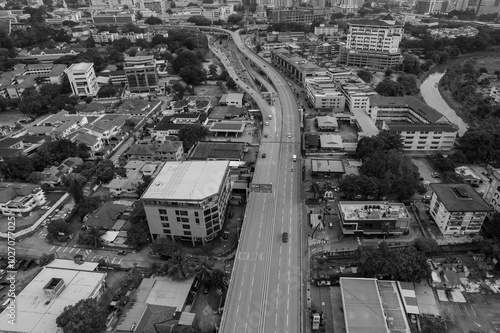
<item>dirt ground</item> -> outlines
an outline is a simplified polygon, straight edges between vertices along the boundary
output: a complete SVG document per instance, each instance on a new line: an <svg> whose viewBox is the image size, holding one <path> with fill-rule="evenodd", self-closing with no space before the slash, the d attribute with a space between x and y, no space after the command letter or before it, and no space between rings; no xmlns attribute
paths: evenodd
<svg viewBox="0 0 500 333"><path fill-rule="evenodd" d="M193 305L191 312L196 313L196 316L194 322L194 326L199 328L203 332L211 332L215 329L215 324L219 324L221 317L217 312L221 296L216 293L216 289L212 287L207 295L199 291L198 294ZM200 290L204 290L201 287Z"/></svg>
<svg viewBox="0 0 500 333"><path fill-rule="evenodd" d="M223 93L219 86L215 85L198 85L194 87L195 95L198 97L210 97L212 105L217 105L218 99Z"/></svg>
<svg viewBox="0 0 500 333"><path fill-rule="evenodd" d="M446 319L447 328L447 332L451 333L496 332L494 324L500 320L500 294L469 294L463 293L468 303L438 302L441 309L442 316Z"/></svg>

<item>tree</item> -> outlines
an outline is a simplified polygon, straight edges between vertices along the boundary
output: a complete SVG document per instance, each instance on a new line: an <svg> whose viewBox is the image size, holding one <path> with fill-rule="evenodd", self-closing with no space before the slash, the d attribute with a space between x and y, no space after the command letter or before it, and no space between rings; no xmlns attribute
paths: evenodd
<svg viewBox="0 0 500 333"><path fill-rule="evenodd" d="M47 226L47 237L49 241L51 241L56 240L60 233L67 235L70 233L69 225L65 221L59 220L52 220Z"/></svg>
<svg viewBox="0 0 500 333"><path fill-rule="evenodd" d="M150 176L145 176L142 178L142 182L137 185L135 190L139 197L141 197L144 192L150 184L152 180L152 177Z"/></svg>
<svg viewBox="0 0 500 333"><path fill-rule="evenodd" d="M68 179L69 184L67 192L71 194L76 204L80 203L84 197L83 188L83 184L75 178L72 178Z"/></svg>
<svg viewBox="0 0 500 333"><path fill-rule="evenodd" d="M205 261L202 262L196 275L199 280L204 283L208 283L211 282L214 272L213 264L205 260Z"/></svg>
<svg viewBox="0 0 500 333"><path fill-rule="evenodd" d="M177 325L173 328L172 333L199 333L202 332L198 329L192 326L181 325Z"/></svg>
<svg viewBox="0 0 500 333"><path fill-rule="evenodd" d="M235 89L237 86L236 82L234 80L231 76L227 76L225 82L226 80L226 85L228 89Z"/></svg>
<svg viewBox="0 0 500 333"><path fill-rule="evenodd" d="M383 239L385 242L386 237L390 235L391 231L393 231L393 229L392 225L388 222L384 222L381 227L381 231L383 234Z"/></svg>
<svg viewBox="0 0 500 333"><path fill-rule="evenodd" d="M97 209L100 205L101 201L99 197L91 197L85 196L81 201L79 205L79 210L80 216L84 216L92 212Z"/></svg>
<svg viewBox="0 0 500 333"><path fill-rule="evenodd" d="M189 65L182 67L179 71L179 75L183 80L185 82L188 84L196 85L206 81L207 78L206 71L198 65Z"/></svg>
<svg viewBox="0 0 500 333"><path fill-rule="evenodd" d="M55 254L53 253L49 253L51 254L43 253L40 258L37 260L39 265L41 266L45 266L47 265L55 259Z"/></svg>
<svg viewBox="0 0 500 333"><path fill-rule="evenodd" d="M229 25L238 24L243 20L244 16L241 14L232 14L228 17L227 22Z"/></svg>
<svg viewBox="0 0 500 333"><path fill-rule="evenodd" d="M414 245L417 250L422 252L428 254L436 252L439 248L437 241L432 238L426 238L420 237L416 239L415 238Z"/></svg>
<svg viewBox="0 0 500 333"><path fill-rule="evenodd" d="M211 20L201 15L194 15L196 16L192 16L187 19L187 22L193 23L197 26L210 26L211 24Z"/></svg>
<svg viewBox="0 0 500 333"><path fill-rule="evenodd" d="M364 81L367 83L369 83L373 80L373 76L370 71L366 70L361 70L357 72L358 77L359 77Z"/></svg>
<svg viewBox="0 0 500 333"><path fill-rule="evenodd" d="M179 139L183 142L184 151L189 151L192 146L196 143L204 139L209 133L208 129L200 124L196 124L183 127L179 130L178 135Z"/></svg>
<svg viewBox="0 0 500 333"><path fill-rule="evenodd" d="M405 90L403 86L394 81L390 79L387 78L382 81L378 83L375 89L375 91L379 94L383 96L404 96L405 94Z"/></svg>
<svg viewBox="0 0 500 333"><path fill-rule="evenodd" d="M56 322L57 326L62 328L64 333L71 333L75 332L84 333L92 333L101 331L106 328L106 311L98 306L96 298L86 298L88 299L83 299L74 305L66 306L61 314L57 317Z"/></svg>
<svg viewBox="0 0 500 333"><path fill-rule="evenodd" d="M152 16L149 16L145 21L146 24L151 25L159 25L163 24L163 22L160 18Z"/></svg>
<svg viewBox="0 0 500 333"><path fill-rule="evenodd" d="M432 316L422 315L424 316L420 316L421 333L446 333L447 331L446 322L445 324L445 319L433 317Z"/></svg>
<svg viewBox="0 0 500 333"><path fill-rule="evenodd" d="M200 64L199 60L194 52L189 50L184 49L179 52L178 52L176 57L172 62L172 67L174 71L179 72L183 67L188 66L194 65L196 66Z"/></svg>
<svg viewBox="0 0 500 333"><path fill-rule="evenodd" d="M402 65L402 69L404 72L417 75L421 73L420 64L420 63L419 59L415 56L409 54L405 54L403 60Z"/></svg>
<svg viewBox="0 0 500 333"><path fill-rule="evenodd" d="M209 67L209 74L212 78L216 77L216 76L218 72L218 66L215 64L211 64Z"/></svg>
<svg viewBox="0 0 500 333"><path fill-rule="evenodd" d="M222 270L218 269L214 269L213 272L211 279L211 282L218 291L219 294L222 294L224 290L228 289L228 280L226 275Z"/></svg>
<svg viewBox="0 0 500 333"><path fill-rule="evenodd" d="M100 231L98 227L92 226L86 230L86 231L83 237L82 238L82 242L85 244L90 245L96 248L102 247L103 245L103 241L101 237L101 235L105 233L105 231Z"/></svg>
<svg viewBox="0 0 500 333"><path fill-rule="evenodd" d="M173 256L176 253L183 253L183 249L182 245L164 237L160 237L162 238L157 238L153 244L152 243L151 248L152 252L163 256L168 258Z"/></svg>
<svg viewBox="0 0 500 333"><path fill-rule="evenodd" d="M406 95L416 95L420 92L416 78L414 75L402 75L398 77L397 82L404 90Z"/></svg>
<svg viewBox="0 0 500 333"><path fill-rule="evenodd" d="M127 230L127 237L126 242L130 245L137 249L141 248L149 242L149 227L148 222L144 221L140 223L130 225L132 226Z"/></svg>
<svg viewBox="0 0 500 333"><path fill-rule="evenodd" d="M115 167L112 161L108 160L101 160L97 165L95 170L95 174L100 181L106 183L112 180L115 174Z"/></svg>

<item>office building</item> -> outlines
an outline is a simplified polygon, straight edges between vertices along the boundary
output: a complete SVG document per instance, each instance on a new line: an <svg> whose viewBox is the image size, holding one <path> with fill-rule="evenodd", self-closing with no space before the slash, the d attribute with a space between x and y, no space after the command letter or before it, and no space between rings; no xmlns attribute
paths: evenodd
<svg viewBox="0 0 500 333"><path fill-rule="evenodd" d="M182 240L190 241L194 244L207 242L214 239L223 226L226 209L231 189L229 178L229 161L185 161L183 162L166 162L163 167L151 183L141 198L143 203L152 239L154 240L160 237L167 237L174 241Z"/></svg>
<svg viewBox="0 0 500 333"><path fill-rule="evenodd" d="M158 72L155 59L153 55L148 56L126 57L124 69L127 77L128 89L132 92L136 92L140 93L145 92L151 92L158 89Z"/></svg>
<svg viewBox="0 0 500 333"><path fill-rule="evenodd" d="M431 216L444 236L457 235L478 234L483 223L488 213L493 211L489 204L477 193L471 185L467 184L450 184L434 183L429 185L433 192L430 205L430 212Z"/></svg>
<svg viewBox="0 0 500 333"><path fill-rule="evenodd" d="M338 9L339 12L345 15L352 14L356 14L358 10L358 1L356 0L337 0L335 5L334 3L334 7Z"/></svg>
<svg viewBox="0 0 500 333"><path fill-rule="evenodd" d="M282 48L275 50L271 50L271 60L273 65L277 67L296 82L301 85L304 85L306 78L316 76L325 70L315 64L310 62L303 58L297 56L293 56L288 50Z"/></svg>
<svg viewBox="0 0 500 333"><path fill-rule="evenodd" d="M417 14L438 14L444 12L446 12L446 9L448 2L444 2L443 0L419 0L416 4L416 10Z"/></svg>
<svg viewBox="0 0 500 333"><path fill-rule="evenodd" d="M309 104L315 109L320 110L324 110L326 109L333 112L343 112L345 107L345 97L329 77L314 77L305 79L305 88Z"/></svg>
<svg viewBox="0 0 500 333"><path fill-rule="evenodd" d="M387 232L390 234L398 235L409 229L411 218L404 204L399 203L376 201L344 201L339 203L339 215L343 234L375 235L374 234L382 235Z"/></svg>
<svg viewBox="0 0 500 333"><path fill-rule="evenodd" d="M132 13L128 13L124 12L126 13L122 13L96 14L92 15L92 19L95 26L108 25L112 25L116 26L130 24L135 24L135 15Z"/></svg>
<svg viewBox="0 0 500 333"><path fill-rule="evenodd" d="M392 24L385 21L377 20L358 20L348 22L349 31L346 45L341 48L339 56L339 62L348 66L365 67L384 69L389 68L393 68L400 64L402 60L402 56L400 52L399 45L403 35L403 25L398 23Z"/></svg>
<svg viewBox="0 0 500 333"><path fill-rule="evenodd" d="M73 64L65 71L67 75L74 95L82 97L93 96L97 94L98 89L98 85L94 69L93 67L93 63L77 63Z"/></svg>
<svg viewBox="0 0 500 333"><path fill-rule="evenodd" d="M337 35L339 31L338 26L339 25L328 26L324 24L320 24L320 26L314 28L314 34L318 36L321 35L325 35L332 36Z"/></svg>

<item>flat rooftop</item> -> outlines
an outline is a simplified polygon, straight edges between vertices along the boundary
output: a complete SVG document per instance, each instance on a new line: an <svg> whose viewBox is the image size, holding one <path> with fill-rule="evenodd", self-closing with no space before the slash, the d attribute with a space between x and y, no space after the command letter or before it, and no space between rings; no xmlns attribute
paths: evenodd
<svg viewBox="0 0 500 333"><path fill-rule="evenodd" d="M340 277L340 283L346 327L346 333L387 333L388 329L383 311L376 279L354 278L350 278Z"/></svg>
<svg viewBox="0 0 500 333"><path fill-rule="evenodd" d="M93 66L93 64L91 63L86 63L82 62L84 63L80 63L72 64L68 69L68 71L87 71L89 67Z"/></svg>
<svg viewBox="0 0 500 333"><path fill-rule="evenodd" d="M202 200L206 198L219 193L220 189L223 184L229 165L229 161L184 161L182 162L166 162L165 164L142 196L142 199L191 200Z"/></svg>
<svg viewBox="0 0 500 333"><path fill-rule="evenodd" d="M0 332L54 333L63 331L56 324L56 319L62 312L66 306L73 305L82 299L90 298L100 287L106 275L105 273L59 269L45 267L19 294L16 298L16 325L12 325L8 323L9 318L4 313L0 317ZM58 297L52 298L48 296L44 293L44 288L52 278L58 278L63 280L66 287Z"/></svg>
<svg viewBox="0 0 500 333"><path fill-rule="evenodd" d="M368 220L377 220L381 219L388 220L392 219L395 220L399 218L408 218L409 214L403 203L390 203L374 201L368 201L364 202L360 201L344 201L339 203L339 209L345 221Z"/></svg>

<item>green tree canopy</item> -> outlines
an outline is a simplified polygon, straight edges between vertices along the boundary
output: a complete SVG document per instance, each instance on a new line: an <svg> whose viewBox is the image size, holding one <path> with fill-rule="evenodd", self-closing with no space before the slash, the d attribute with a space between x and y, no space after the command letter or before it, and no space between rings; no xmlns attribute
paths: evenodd
<svg viewBox="0 0 500 333"><path fill-rule="evenodd" d="M160 18L152 16L151 16L147 18L146 17L145 23L149 25L159 25L163 24L163 22Z"/></svg>
<svg viewBox="0 0 500 333"><path fill-rule="evenodd" d="M358 77L359 77L364 81L367 83L369 83L373 80L373 76L371 72L363 69L364 70L359 70L357 73Z"/></svg>
<svg viewBox="0 0 500 333"><path fill-rule="evenodd" d="M183 142L184 150L186 152L196 143L204 139L209 133L208 129L200 124L195 124L193 125L185 126L179 130L178 135L179 139Z"/></svg>
<svg viewBox="0 0 500 333"><path fill-rule="evenodd" d="M93 333L101 331L106 328L106 311L98 306L96 298L88 298L87 299L83 299L74 305L66 306L61 314L56 320L57 326L62 328L65 333L72 333L76 332L83 333Z"/></svg>

